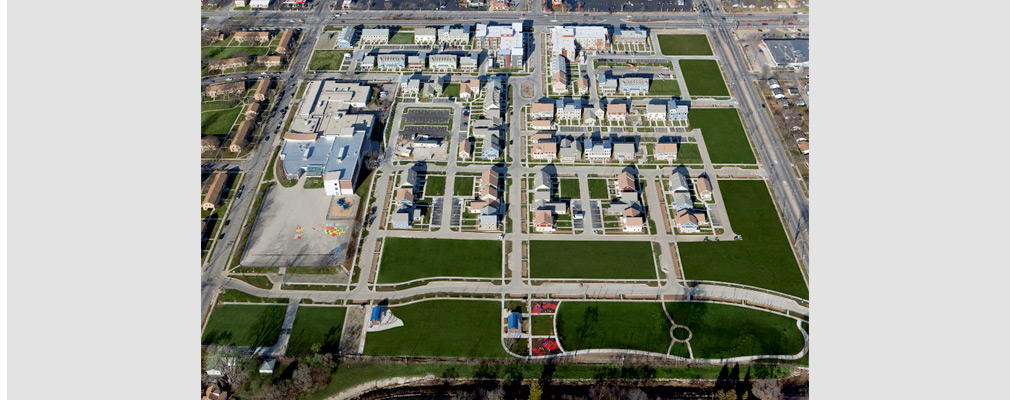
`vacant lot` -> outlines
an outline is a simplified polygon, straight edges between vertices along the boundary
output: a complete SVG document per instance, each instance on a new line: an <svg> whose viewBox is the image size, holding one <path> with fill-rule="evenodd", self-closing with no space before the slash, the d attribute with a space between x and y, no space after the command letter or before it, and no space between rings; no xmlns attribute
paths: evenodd
<svg viewBox="0 0 1010 400"><path fill-rule="evenodd" d="M686 278L690 280L706 280L731 282L760 287L801 297L808 298L808 290L798 266L765 182L758 180L720 180L719 185L733 230L742 236L744 240L712 242L687 242L677 243Z"/></svg>
<svg viewBox="0 0 1010 400"><path fill-rule="evenodd" d="M429 277L449 276L468 277L500 277L502 272L502 251L501 242L488 240L417 239L409 238L391 238L384 241L378 278L378 283L394 283Z"/></svg>
<svg viewBox="0 0 1010 400"><path fill-rule="evenodd" d="M213 111L201 112L201 134L206 135L223 136L227 135L230 131L243 107L233 107L235 108Z"/></svg>
<svg viewBox="0 0 1010 400"><path fill-rule="evenodd" d="M708 56L714 55L706 35L676 35L670 34L668 35L656 35L663 55L674 56L685 55Z"/></svg>
<svg viewBox="0 0 1010 400"><path fill-rule="evenodd" d="M531 333L534 335L553 335L553 316L547 315L531 315Z"/></svg>
<svg viewBox="0 0 1010 400"><path fill-rule="evenodd" d="M689 94L692 98L703 97L726 97L730 96L717 61L713 60L680 60L679 62L688 90Z"/></svg>
<svg viewBox="0 0 1010 400"><path fill-rule="evenodd" d="M529 241L531 278L575 278L598 279L656 279L656 272L653 259L651 242L641 241L626 241L616 242L594 241Z"/></svg>
<svg viewBox="0 0 1010 400"><path fill-rule="evenodd" d="M500 303L490 301L438 300L428 301L390 308L394 316L403 321L404 326L378 332L369 332L366 337L364 354L371 355L443 357L506 357L500 338L501 321L500 316Z"/></svg>
<svg viewBox="0 0 1010 400"><path fill-rule="evenodd" d="M564 178L559 180L559 197L564 198L579 199L581 195L580 190L579 183L579 179L573 178Z"/></svg>
<svg viewBox="0 0 1010 400"><path fill-rule="evenodd" d="M609 199L610 197L608 189L608 182L604 179L588 179L589 194L591 199Z"/></svg>
<svg viewBox="0 0 1010 400"><path fill-rule="evenodd" d="M652 80L650 84L649 91L649 95L678 96L681 94L678 81L674 80Z"/></svg>
<svg viewBox="0 0 1010 400"><path fill-rule="evenodd" d="M282 305L221 305L214 308L207 323L202 340L202 344L213 344L256 347L274 345L278 339L286 308Z"/></svg>
<svg viewBox="0 0 1010 400"><path fill-rule="evenodd" d="M346 311L345 307L314 307L304 306L298 308L286 353L290 355L301 354L310 354L313 346L317 344L321 346L321 353L336 353L339 348L339 343Z"/></svg>
<svg viewBox="0 0 1010 400"><path fill-rule="evenodd" d="M414 33L411 31L408 32L398 32L392 35L389 40L389 44L414 44Z"/></svg>
<svg viewBox="0 0 1010 400"><path fill-rule="evenodd" d="M455 177L454 184L454 195L459 196L473 196L473 187L472 189L474 178L472 177Z"/></svg>
<svg viewBox="0 0 1010 400"><path fill-rule="evenodd" d="M701 164L703 161L700 155L700 150L697 144L691 143L682 143L678 146L677 163L690 164Z"/></svg>
<svg viewBox="0 0 1010 400"><path fill-rule="evenodd" d="M310 70L339 70L341 67L344 55L350 51L344 50L317 50L313 52L313 56L310 62L309 67Z"/></svg>
<svg viewBox="0 0 1010 400"><path fill-rule="evenodd" d="M738 112L735 108L697 108L689 110L689 129L701 128L703 137L713 164L755 164L756 160L747 137Z"/></svg>
<svg viewBox="0 0 1010 400"><path fill-rule="evenodd" d="M455 98L459 96L460 88L460 83L449 83L445 88L443 92L443 96Z"/></svg>
<svg viewBox="0 0 1010 400"><path fill-rule="evenodd" d="M426 196L440 196L444 195L445 190L446 176L427 176L424 190Z"/></svg>
<svg viewBox="0 0 1010 400"><path fill-rule="evenodd" d="M802 350L804 343L802 333L798 330L794 319L779 315L757 310L722 304L677 302L666 304L667 310L677 325L686 325L692 332L690 343L695 357L712 359L759 355L793 355Z"/></svg>
<svg viewBox="0 0 1010 400"><path fill-rule="evenodd" d="M671 341L669 334L672 325L663 312L662 305L658 303L602 302L572 302L564 301L559 307L557 317L558 334L562 347L567 351L590 349L631 349L656 352L665 354Z"/></svg>

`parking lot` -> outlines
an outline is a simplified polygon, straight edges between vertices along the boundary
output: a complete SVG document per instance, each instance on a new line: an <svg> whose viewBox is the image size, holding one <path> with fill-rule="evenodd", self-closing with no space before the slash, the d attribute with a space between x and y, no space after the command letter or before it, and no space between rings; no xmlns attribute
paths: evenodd
<svg viewBox="0 0 1010 400"><path fill-rule="evenodd" d="M427 135L434 138L444 138L448 137L448 129L444 126L420 125L407 125L400 133L401 140L410 140L415 134L420 135Z"/></svg>
<svg viewBox="0 0 1010 400"><path fill-rule="evenodd" d="M449 122L451 118L450 110L440 109L427 109L411 108L404 113L402 118L405 124L445 124Z"/></svg>
<svg viewBox="0 0 1010 400"><path fill-rule="evenodd" d="M431 210L431 219L429 224L432 229L439 229L440 225L442 213L442 208L443 198L435 198L433 201L433 205Z"/></svg>

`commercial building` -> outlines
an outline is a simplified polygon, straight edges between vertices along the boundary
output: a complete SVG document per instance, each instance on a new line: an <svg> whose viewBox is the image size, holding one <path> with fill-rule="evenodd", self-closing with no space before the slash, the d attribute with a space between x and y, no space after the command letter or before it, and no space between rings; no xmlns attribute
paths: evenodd
<svg viewBox="0 0 1010 400"><path fill-rule="evenodd" d="M561 55L571 61L575 61L578 50L610 50L609 32L607 28L602 26L575 26L569 27L557 26L551 29L551 55L556 56Z"/></svg>
<svg viewBox="0 0 1010 400"><path fill-rule="evenodd" d="M525 56L524 47L524 35L522 31L522 23L516 22L509 25L488 25L480 23L476 25L475 39L477 48L486 49L495 57L495 62L499 67L522 68Z"/></svg>
<svg viewBox="0 0 1010 400"><path fill-rule="evenodd" d="M373 44L384 44L388 43L390 36L390 32L388 28L366 28L362 30L361 39L362 43Z"/></svg>
<svg viewBox="0 0 1010 400"><path fill-rule="evenodd" d="M786 68L794 68L809 67L809 39L766 39L760 44L771 65L775 67Z"/></svg>
<svg viewBox="0 0 1010 400"><path fill-rule="evenodd" d="M309 176L323 177L324 187L328 195L353 194L359 168L362 146L374 127L375 116L371 114L348 114L350 107L362 107L367 103L371 87L357 83L343 83L327 80L310 82L306 90L306 97L301 103L291 124L290 131L285 133L285 143L281 152L282 168L289 179L296 179L303 173Z"/></svg>

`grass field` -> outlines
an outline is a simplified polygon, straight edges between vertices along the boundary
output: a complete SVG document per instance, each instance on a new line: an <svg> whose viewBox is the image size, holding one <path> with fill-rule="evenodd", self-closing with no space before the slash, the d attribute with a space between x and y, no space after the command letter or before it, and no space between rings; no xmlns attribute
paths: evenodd
<svg viewBox="0 0 1010 400"><path fill-rule="evenodd" d="M426 178L425 189L425 196L440 196L444 195L445 190L446 176L429 176Z"/></svg>
<svg viewBox="0 0 1010 400"><path fill-rule="evenodd" d="M760 180L720 180L719 185L734 232L742 236L744 240L712 242L678 242L679 251L686 279L693 280L706 280L732 282L769 289L808 299L808 291L776 211L765 182Z"/></svg>
<svg viewBox="0 0 1010 400"><path fill-rule="evenodd" d="M575 302L563 301L559 307L557 317L558 336L565 351L589 349L632 349L662 353L666 353L671 341L669 332L672 325L663 312L662 305L658 303L602 302Z"/></svg>
<svg viewBox="0 0 1010 400"><path fill-rule="evenodd" d="M311 70L339 70L341 66L344 55L350 51L347 50L316 50L314 52L308 68Z"/></svg>
<svg viewBox="0 0 1010 400"><path fill-rule="evenodd" d="M784 316L747 308L721 304L676 302L666 304L667 310L677 325L686 325L692 332L690 343L695 357L712 359L759 355L794 355L803 349L803 334L797 329L795 320Z"/></svg>
<svg viewBox="0 0 1010 400"><path fill-rule="evenodd" d="M455 177L454 182L454 195L459 196L473 196L473 187L472 189L474 178L472 177Z"/></svg>
<svg viewBox="0 0 1010 400"><path fill-rule="evenodd" d="M450 83L444 88L443 95L447 97L452 97L454 98L459 97L460 87L460 83Z"/></svg>
<svg viewBox="0 0 1010 400"><path fill-rule="evenodd" d="M588 179L589 194L591 199L609 199L610 197L608 190L608 185L606 179Z"/></svg>
<svg viewBox="0 0 1010 400"><path fill-rule="evenodd" d="M320 344L322 353L336 353L339 347L339 342L346 311L345 307L311 307L303 306L298 308L292 329L286 354L292 355L299 354L311 354L313 345Z"/></svg>
<svg viewBox="0 0 1010 400"><path fill-rule="evenodd" d="M476 277L501 277L502 265L501 242L485 240L419 239L390 237L384 241L378 278L378 283L393 283L428 277L445 276Z"/></svg>
<svg viewBox="0 0 1010 400"><path fill-rule="evenodd" d="M544 373L544 364L536 363L480 364L475 363L465 364L428 363L408 364L353 362L344 361L340 364L327 386L305 396L303 400L322 400L355 386L368 382L385 378L424 376L428 375L466 378L489 377L504 379L540 379ZM581 380L644 376L656 379L716 379L724 366L713 365L682 367L642 367L636 366L555 364L551 378L561 380L577 379ZM764 378L780 378L788 376L791 371L790 367L774 367L754 366L752 376Z"/></svg>
<svg viewBox="0 0 1010 400"><path fill-rule="evenodd" d="M205 101L201 103L201 111L227 110L240 105L240 100L234 99L232 100L225 100L209 101Z"/></svg>
<svg viewBox="0 0 1010 400"><path fill-rule="evenodd" d="M202 340L203 344L212 344L243 346L269 346L274 344L278 339L282 322L285 314L286 307L271 305L221 305L214 308L207 323Z"/></svg>
<svg viewBox="0 0 1010 400"><path fill-rule="evenodd" d="M688 111L688 119L691 125L689 129L701 128L701 135L705 140L705 144L708 148L708 156L712 158L712 164L753 164L757 162L747 140L747 135L744 131L739 112L734 108L695 108Z"/></svg>
<svg viewBox="0 0 1010 400"><path fill-rule="evenodd" d="M706 35L657 35L662 55L688 55L709 56L713 54Z"/></svg>
<svg viewBox="0 0 1010 400"><path fill-rule="evenodd" d="M267 55L269 51L269 47L203 47L201 50L201 58L207 60L216 60L228 58L248 56L258 56Z"/></svg>
<svg viewBox="0 0 1010 400"><path fill-rule="evenodd" d="M553 316L545 315L531 315L531 333L534 335L553 335Z"/></svg>
<svg viewBox="0 0 1010 400"><path fill-rule="evenodd" d="M679 85L677 80L653 80L650 82L649 93L651 95L678 96L681 94Z"/></svg>
<svg viewBox="0 0 1010 400"><path fill-rule="evenodd" d="M414 44L414 32L409 31L407 32L398 32L392 35L389 40L389 44Z"/></svg>
<svg viewBox="0 0 1010 400"><path fill-rule="evenodd" d="M559 180L559 196L562 198L579 199L581 195L579 183L579 179L575 178L563 178Z"/></svg>
<svg viewBox="0 0 1010 400"><path fill-rule="evenodd" d="M730 96L717 61L713 60L678 60L689 92L692 97L703 97L710 96L714 97L723 96Z"/></svg>
<svg viewBox="0 0 1010 400"><path fill-rule="evenodd" d="M206 135L223 136L227 135L241 112L242 107L235 107L230 109L204 112L201 113L201 134Z"/></svg>
<svg viewBox="0 0 1010 400"><path fill-rule="evenodd" d="M233 275L232 277L243 281L248 283L253 286L264 289L272 289L273 284L266 276L252 275Z"/></svg>
<svg viewBox="0 0 1010 400"><path fill-rule="evenodd" d="M438 300L427 301L401 306L391 307L392 314L404 322L404 326L380 332L369 332L366 337L364 354L371 355L444 357L507 357L501 344L500 333L501 325L499 303L490 301Z"/></svg>
<svg viewBox="0 0 1010 400"><path fill-rule="evenodd" d="M656 279L656 272L653 259L651 242L641 241L623 241L617 242L595 241L541 241L531 240L529 244L530 260L530 276L534 278L575 278L598 279Z"/></svg>
<svg viewBox="0 0 1010 400"><path fill-rule="evenodd" d="M676 163L691 164L701 164L703 161L700 154L700 149L698 145L693 143L681 143L678 147L678 151Z"/></svg>

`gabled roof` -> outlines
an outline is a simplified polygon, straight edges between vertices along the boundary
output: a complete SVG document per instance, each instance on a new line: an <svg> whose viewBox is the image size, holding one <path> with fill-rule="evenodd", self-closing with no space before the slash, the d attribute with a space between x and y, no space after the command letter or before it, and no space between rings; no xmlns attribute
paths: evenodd
<svg viewBox="0 0 1010 400"><path fill-rule="evenodd" d="M553 217L551 211L546 209L540 210L534 210L534 222L533 220L535 226L554 226Z"/></svg>
<svg viewBox="0 0 1010 400"><path fill-rule="evenodd" d="M635 184L635 178L632 174L627 171L623 171L618 175L617 184L618 188L623 190L626 188L637 188Z"/></svg>
<svg viewBox="0 0 1010 400"><path fill-rule="evenodd" d="M703 175L696 179L696 185L698 189L699 193L711 192L712 188L711 184L707 176Z"/></svg>

